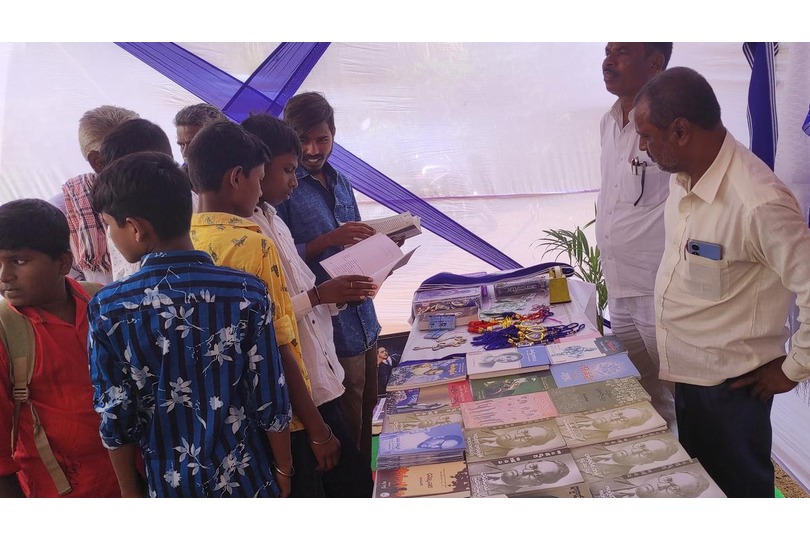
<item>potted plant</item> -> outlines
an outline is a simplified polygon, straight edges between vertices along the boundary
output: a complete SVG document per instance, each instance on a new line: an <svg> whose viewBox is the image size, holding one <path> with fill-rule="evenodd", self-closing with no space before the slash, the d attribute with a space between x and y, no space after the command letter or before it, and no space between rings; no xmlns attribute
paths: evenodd
<svg viewBox="0 0 810 540"><path fill-rule="evenodd" d="M545 248L543 255L549 254L556 255L555 261L563 254L567 254L570 265L575 269L574 276L584 281L595 285L597 293L597 320L599 333L603 333L603 313L607 303L607 290L602 269L599 247L595 245L590 245L584 231L595 223L595 217L582 227L577 226L574 230L558 229L542 230L545 236L536 241L537 246Z"/></svg>

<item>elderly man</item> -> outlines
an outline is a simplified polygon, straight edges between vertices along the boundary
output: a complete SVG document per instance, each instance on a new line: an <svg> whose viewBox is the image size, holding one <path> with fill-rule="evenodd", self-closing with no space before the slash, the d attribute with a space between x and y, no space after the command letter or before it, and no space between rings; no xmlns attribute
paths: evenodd
<svg viewBox="0 0 810 540"><path fill-rule="evenodd" d="M113 276L110 249L116 250L105 234L105 228L100 217L90 206L90 191L97 174L103 167L100 156L100 149L103 139L116 128L129 120L140 118L136 112L117 106L105 105L85 112L79 121L78 135L81 152L94 172L83 174L70 179L63 184L61 193L49 201L65 213L70 229L70 244L75 260L70 276L79 279L105 284L113 281Z"/></svg>
<svg viewBox="0 0 810 540"><path fill-rule="evenodd" d="M672 68L647 82L635 99L636 128L640 136L640 146L661 169L673 173L665 211L666 245L656 281L655 300L661 377L676 382L675 400L680 441L692 457L696 457L729 497L774 497L774 472L770 458L772 433L770 415L773 395L793 389L799 381L810 378L810 271L806 259L810 249L810 235L801 208L791 192L760 159L733 138L721 122L720 107L711 86L699 73L687 68ZM794 336L792 349L784 355L788 331L785 324L792 301L792 293L796 293L802 324Z"/></svg>

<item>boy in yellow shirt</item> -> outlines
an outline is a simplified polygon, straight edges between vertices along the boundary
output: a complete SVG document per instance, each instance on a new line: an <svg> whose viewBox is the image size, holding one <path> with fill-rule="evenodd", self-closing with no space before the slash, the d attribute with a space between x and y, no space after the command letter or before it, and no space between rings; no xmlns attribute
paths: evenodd
<svg viewBox="0 0 810 540"><path fill-rule="evenodd" d="M273 305L273 322L292 405L291 442L295 467L296 446L309 445L317 460L317 471L328 471L338 463L341 445L322 418L311 397L309 379L303 360L296 321L277 250L272 241L261 233L259 227L248 219L252 215L261 195L260 183L264 176L264 165L270 158L268 148L257 138L232 122L217 122L202 129L189 145L186 156L190 178L199 196L199 211L192 216L191 238L195 248L209 253L216 264L232 267L258 276L267 285ZM315 496L319 494L296 492L296 480L293 476L292 496Z"/></svg>

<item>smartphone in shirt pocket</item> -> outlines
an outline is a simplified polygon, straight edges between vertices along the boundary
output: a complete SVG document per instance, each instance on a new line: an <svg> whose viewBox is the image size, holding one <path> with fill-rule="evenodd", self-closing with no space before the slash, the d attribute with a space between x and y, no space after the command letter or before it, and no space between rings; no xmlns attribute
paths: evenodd
<svg viewBox="0 0 810 540"><path fill-rule="evenodd" d="M688 253L711 260L716 261L722 260L722 246L719 244L692 239L687 240L687 249Z"/></svg>

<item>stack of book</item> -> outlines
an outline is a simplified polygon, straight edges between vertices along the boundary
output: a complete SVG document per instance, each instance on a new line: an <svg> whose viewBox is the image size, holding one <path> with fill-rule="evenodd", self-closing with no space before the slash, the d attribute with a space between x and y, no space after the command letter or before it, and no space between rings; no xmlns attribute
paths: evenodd
<svg viewBox="0 0 810 540"><path fill-rule="evenodd" d="M377 469L391 469L426 464L444 463L464 460L465 441L460 423L451 423L438 425L426 428L387 433L383 431L379 436L379 451L377 462Z"/></svg>
<svg viewBox="0 0 810 540"><path fill-rule="evenodd" d="M625 347L613 336L600 336L570 304L555 305L554 324L586 323L584 331L549 344L488 350L470 345L471 335L461 328L423 331L415 319L409 338L400 365L393 372L385 402L375 489L376 497L723 497L722 493L699 463L691 459L651 404L651 398L639 382L640 374L628 357ZM547 291L547 284L515 283L485 286L484 306L495 306L494 299L517 301Z"/></svg>

